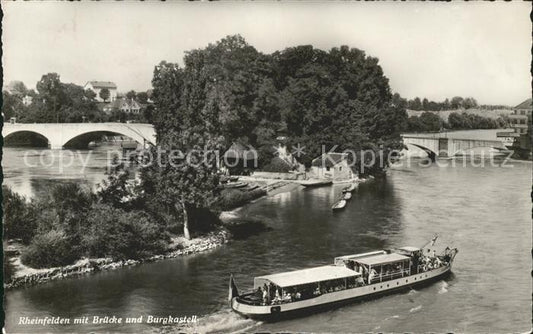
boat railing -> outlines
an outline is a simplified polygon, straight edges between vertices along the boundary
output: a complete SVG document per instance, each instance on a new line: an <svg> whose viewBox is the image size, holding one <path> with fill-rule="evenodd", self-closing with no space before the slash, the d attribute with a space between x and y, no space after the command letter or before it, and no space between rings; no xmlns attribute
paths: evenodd
<svg viewBox="0 0 533 334"><path fill-rule="evenodd" d="M409 275L409 269L406 269L402 270L389 273L378 275L373 278L372 277L371 283L381 282L399 278L404 277Z"/></svg>

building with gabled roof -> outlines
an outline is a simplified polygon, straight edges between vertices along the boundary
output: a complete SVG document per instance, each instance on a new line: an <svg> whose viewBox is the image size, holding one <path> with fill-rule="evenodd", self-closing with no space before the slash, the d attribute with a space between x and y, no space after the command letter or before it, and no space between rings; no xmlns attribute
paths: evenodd
<svg viewBox="0 0 533 334"><path fill-rule="evenodd" d="M323 179L330 179L334 181L350 180L355 177L351 167L348 162L348 153L339 153L331 152L329 153L325 153L318 157L312 160L310 173L312 178Z"/></svg>
<svg viewBox="0 0 533 334"><path fill-rule="evenodd" d="M103 111L109 114L114 110L119 110L126 113L131 114L139 114L142 108L141 104L134 99L120 98L120 97L107 104L103 107Z"/></svg>
<svg viewBox="0 0 533 334"><path fill-rule="evenodd" d="M95 99L100 102L112 102L116 100L117 98L117 87L115 83L107 81L90 81L85 84L84 89L86 90L88 89L92 91L96 94L96 98ZM110 94L109 95L109 99L105 101L100 97L100 93L103 88L104 90L104 88L108 89Z"/></svg>
<svg viewBox="0 0 533 334"><path fill-rule="evenodd" d="M531 98L529 98L527 99L515 107L514 109L519 110L529 110L531 113L531 111L533 108L533 99Z"/></svg>

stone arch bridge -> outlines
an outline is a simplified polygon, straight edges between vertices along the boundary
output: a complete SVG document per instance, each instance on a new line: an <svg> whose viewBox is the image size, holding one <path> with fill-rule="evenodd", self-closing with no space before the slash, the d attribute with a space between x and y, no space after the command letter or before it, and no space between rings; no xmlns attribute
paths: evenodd
<svg viewBox="0 0 533 334"><path fill-rule="evenodd" d="M430 159L434 160L438 157L451 157L463 152L477 148L492 148L503 151L507 149L502 141L500 140L457 138L451 138L441 133L429 134L402 134L403 141L404 145L413 145L425 151L428 155Z"/></svg>
<svg viewBox="0 0 533 334"><path fill-rule="evenodd" d="M37 134L45 138L48 142L48 146L52 149L63 149L68 143L78 139L85 139L87 145L91 134L103 133L114 133L128 137L144 145L151 144L155 145L156 141L155 131L153 125L140 123L17 123L13 124L9 123L4 123L2 134L5 140L10 136L17 133L27 132Z"/></svg>

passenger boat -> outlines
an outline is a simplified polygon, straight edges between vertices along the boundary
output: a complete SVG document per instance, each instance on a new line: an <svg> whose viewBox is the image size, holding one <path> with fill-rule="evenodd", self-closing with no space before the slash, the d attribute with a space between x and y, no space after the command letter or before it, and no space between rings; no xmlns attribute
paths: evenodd
<svg viewBox="0 0 533 334"><path fill-rule="evenodd" d="M345 199L341 199L332 206L332 210L338 210L342 209L346 206L347 202Z"/></svg>
<svg viewBox="0 0 533 334"><path fill-rule="evenodd" d="M254 290L240 294L232 276L230 278L229 294L228 299L232 310L248 318L274 321L280 319L309 313L354 301L375 297L379 295L410 288L417 285L427 284L443 277L451 271L452 263L458 251L448 247L439 255L424 249L429 243L433 245L437 237L435 237L421 248L411 247L404 247L392 250L386 250L336 257L333 264L306 269L263 276L254 278Z"/></svg>

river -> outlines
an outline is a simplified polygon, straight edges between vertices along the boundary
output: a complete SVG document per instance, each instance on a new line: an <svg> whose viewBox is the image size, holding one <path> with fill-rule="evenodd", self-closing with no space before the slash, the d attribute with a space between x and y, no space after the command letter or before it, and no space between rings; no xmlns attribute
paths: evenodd
<svg viewBox="0 0 533 334"><path fill-rule="evenodd" d="M240 331L257 332L376 332L527 332L531 326L531 204L530 199L532 166L530 162L514 161L492 165L486 160L453 164L458 159L441 161L428 167L419 166L416 159L408 166L403 162L390 168L385 179L361 184L343 212L332 213L330 207L343 185L312 189L299 189L264 198L235 211L234 215L261 220L269 228L265 232L229 243L210 252L50 283L33 287L8 291L5 296L7 332L88 332L92 331L149 332L209 331L230 332ZM335 256L405 245L421 246L435 234L439 233L438 250L448 245L459 248L452 275L427 287L391 295L302 318L273 323L263 323L244 319L230 311L226 300L229 274L233 273L239 287L250 289L254 276L331 263ZM24 150L8 148L4 150L4 182L32 197L46 190L50 183L67 179L82 181L93 187L102 177L107 154L103 151L78 153L83 157L91 154L92 168L85 170L84 177L76 177L75 165L68 171L56 172L53 166L39 170L18 167ZM198 316L198 321L191 329L182 325L125 324L119 325L70 325L36 326L18 325L19 316L59 316L69 318L113 315L118 317L177 316Z"/></svg>

